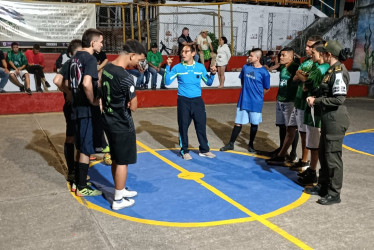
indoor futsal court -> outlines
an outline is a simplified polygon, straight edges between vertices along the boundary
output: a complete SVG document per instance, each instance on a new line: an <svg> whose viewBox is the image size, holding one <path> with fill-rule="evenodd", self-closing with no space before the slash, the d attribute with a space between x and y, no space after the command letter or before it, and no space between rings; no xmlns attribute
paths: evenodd
<svg viewBox="0 0 374 250"><path fill-rule="evenodd" d="M189 138L192 160L186 161L179 157L176 107L142 108L133 113L137 132L138 162L130 166L126 186L138 192L135 205L129 208L113 211L110 207L114 187L110 167L102 162L102 154L97 154L98 160L91 162L89 173L91 185L103 192L103 196L80 198L71 193L64 176L66 168L62 159L65 128L63 113L52 113L0 116L2 168L0 176L3 191L0 200L2 225L8 228L6 233L2 230L1 239L14 249L37 249L52 245L87 249L299 249L371 249L374 244L372 191L374 187L373 181L374 133L374 99L356 98L345 101L352 121L344 142L343 158L344 164L344 178L341 203L333 206L322 206L316 203L318 196L311 196L303 193L303 187L297 183L297 173L281 166L268 166L265 162L266 156L257 155L247 152L249 126L244 126L233 151L220 152L219 148L229 141L235 115L235 104L206 105L207 119L207 133L210 146L217 158L211 159L198 156L198 143L192 123L189 129ZM275 102L264 102L263 117L254 145L257 150L272 151L278 146L278 131L275 125Z"/></svg>

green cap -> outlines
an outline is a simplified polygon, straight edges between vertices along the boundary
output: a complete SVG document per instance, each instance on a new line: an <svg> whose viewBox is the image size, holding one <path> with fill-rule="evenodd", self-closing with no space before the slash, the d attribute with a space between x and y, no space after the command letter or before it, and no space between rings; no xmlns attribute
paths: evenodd
<svg viewBox="0 0 374 250"><path fill-rule="evenodd" d="M327 41L324 46L317 47L316 50L320 52L329 52L333 55L337 57L339 56L340 52L343 48L341 44L336 40L329 40L331 41Z"/></svg>

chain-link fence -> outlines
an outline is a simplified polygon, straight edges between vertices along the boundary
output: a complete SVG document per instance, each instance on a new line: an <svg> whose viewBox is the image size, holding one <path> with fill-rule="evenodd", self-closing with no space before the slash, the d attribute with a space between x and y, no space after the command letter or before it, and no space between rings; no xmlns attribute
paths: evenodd
<svg viewBox="0 0 374 250"><path fill-rule="evenodd" d="M310 13L289 9L285 11L275 11L272 7L248 5L237 5L226 3L166 4L126 4L107 5L97 4L97 28L104 32L105 51L113 53L119 52L124 41L130 38L140 40L148 50L151 43L158 43L161 50L161 42L164 46L163 54L177 54L178 41L184 27L188 27L190 37L194 40L200 33L204 29L208 30L215 46L217 46L219 36L226 37L234 55L245 55L249 49L256 47L266 50L278 50L284 47L314 21L315 17Z"/></svg>

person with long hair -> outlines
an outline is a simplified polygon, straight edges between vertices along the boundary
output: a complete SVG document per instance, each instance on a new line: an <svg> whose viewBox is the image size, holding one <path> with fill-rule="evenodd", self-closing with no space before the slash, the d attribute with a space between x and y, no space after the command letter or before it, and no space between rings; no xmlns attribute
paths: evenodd
<svg viewBox="0 0 374 250"><path fill-rule="evenodd" d="M222 88L224 87L225 77L225 73L226 67L231 57L231 54L229 46L227 44L227 38L223 36L219 39L219 45L217 51L216 64L218 75L219 80L219 84L218 88Z"/></svg>

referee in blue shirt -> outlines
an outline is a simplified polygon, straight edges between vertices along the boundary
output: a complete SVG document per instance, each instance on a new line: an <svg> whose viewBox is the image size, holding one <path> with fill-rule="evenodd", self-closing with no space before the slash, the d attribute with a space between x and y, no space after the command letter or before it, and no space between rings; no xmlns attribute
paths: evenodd
<svg viewBox="0 0 374 250"><path fill-rule="evenodd" d="M187 45L182 48L181 53L182 62L176 65L170 70L170 66L172 63L172 58L168 58L165 74L165 85L170 85L177 77L178 83L178 93L177 108L179 132L179 140L181 148L180 152L183 159L188 160L192 159L188 149L188 127L193 119L195 127L200 146L199 147L199 155L203 157L214 158L215 156L210 150L206 134L206 118L205 105L201 96L201 81L202 79L207 86L211 86L213 82L215 74L217 70L215 66L211 66L211 74L208 75L204 65L194 61L193 58L196 53L195 48L192 46Z"/></svg>

